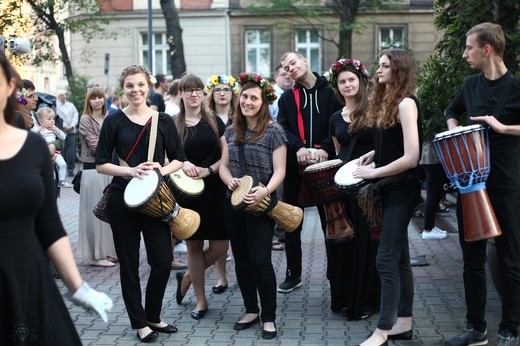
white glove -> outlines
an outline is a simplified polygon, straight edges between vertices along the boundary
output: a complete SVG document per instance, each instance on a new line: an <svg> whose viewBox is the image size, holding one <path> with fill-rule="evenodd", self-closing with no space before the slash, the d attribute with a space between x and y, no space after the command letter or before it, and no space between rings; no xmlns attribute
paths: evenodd
<svg viewBox="0 0 520 346"><path fill-rule="evenodd" d="M105 293L99 292L89 287L89 286L85 281L77 290L70 298L74 304L78 305L88 310L94 310L102 319L106 324L108 321L107 312L111 310L113 303L112 301Z"/></svg>

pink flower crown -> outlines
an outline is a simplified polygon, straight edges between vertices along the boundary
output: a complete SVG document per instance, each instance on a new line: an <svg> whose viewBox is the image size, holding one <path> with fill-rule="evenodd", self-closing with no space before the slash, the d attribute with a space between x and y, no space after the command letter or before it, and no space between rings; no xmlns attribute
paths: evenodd
<svg viewBox="0 0 520 346"><path fill-rule="evenodd" d="M370 76L364 65L358 60L353 59L349 58L342 58L331 65L329 71L329 83L334 89L337 85L337 79L339 74L343 71L350 71L354 73L364 80L365 84L370 78Z"/></svg>
<svg viewBox="0 0 520 346"><path fill-rule="evenodd" d="M269 104L272 104L277 98L273 87L270 82L259 74L255 72L251 73L242 73L239 78L239 82L241 86L248 82L253 82L259 85L267 99Z"/></svg>

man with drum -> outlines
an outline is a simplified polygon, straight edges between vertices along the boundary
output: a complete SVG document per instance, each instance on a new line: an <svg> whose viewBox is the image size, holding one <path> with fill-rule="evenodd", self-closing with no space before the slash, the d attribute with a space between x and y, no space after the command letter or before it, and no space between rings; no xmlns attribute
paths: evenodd
<svg viewBox="0 0 520 346"><path fill-rule="evenodd" d="M342 107L330 87L326 78L311 71L306 58L300 52L287 52L281 58L282 67L295 82L294 86L283 93L278 102L279 110L277 120L285 131L288 141L286 176L283 185L283 200L292 205L300 205L298 198L302 184L302 179L298 165L313 160L317 163L326 161L335 157L334 145L328 132L330 115ZM286 279L278 286L278 292L287 293L302 285L301 279L302 265L301 234L301 224L296 231L286 234L286 244L285 248L287 263ZM322 228L325 229L325 215L322 207L318 206ZM309 149L315 150L313 155Z"/></svg>
<svg viewBox="0 0 520 346"><path fill-rule="evenodd" d="M499 273L503 282L507 283L508 293L502 296L502 319L499 326L497 345L519 345L518 331L520 314L520 232L518 228L520 218L520 79L514 76L504 64L505 37L502 29L498 24L482 23L470 29L466 35L466 47L462 57L470 64L471 68L483 71L467 78L458 94L444 113L450 130L458 126L462 114L467 113L470 124L480 123L489 127L490 164L491 168L486 187L488 195L502 231L502 235L495 238ZM464 282L467 311L466 315L467 327L462 333L446 341L445 345L483 345L487 343L487 327L485 319L486 289L486 277L485 269L487 240L467 242L464 238L464 226L461 203L457 203L457 212L460 242L464 261Z"/></svg>

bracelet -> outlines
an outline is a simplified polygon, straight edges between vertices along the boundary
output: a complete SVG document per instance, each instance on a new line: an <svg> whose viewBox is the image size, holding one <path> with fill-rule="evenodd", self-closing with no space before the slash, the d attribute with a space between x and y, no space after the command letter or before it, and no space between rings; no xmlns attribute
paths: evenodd
<svg viewBox="0 0 520 346"><path fill-rule="evenodd" d="M268 195L270 195L270 191L266 185L265 187L267 190L268 191Z"/></svg>

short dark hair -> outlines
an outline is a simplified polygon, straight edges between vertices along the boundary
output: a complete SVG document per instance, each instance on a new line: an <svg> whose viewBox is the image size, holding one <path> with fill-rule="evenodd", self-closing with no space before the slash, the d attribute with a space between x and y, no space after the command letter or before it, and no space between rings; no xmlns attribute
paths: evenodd
<svg viewBox="0 0 520 346"><path fill-rule="evenodd" d="M34 90L36 89L35 86L32 81L25 79L22 80L23 85L23 89L24 88L27 90Z"/></svg>
<svg viewBox="0 0 520 346"><path fill-rule="evenodd" d="M160 84L166 80L166 75L164 74L157 74L155 75L156 81L155 86L156 88L160 86Z"/></svg>

